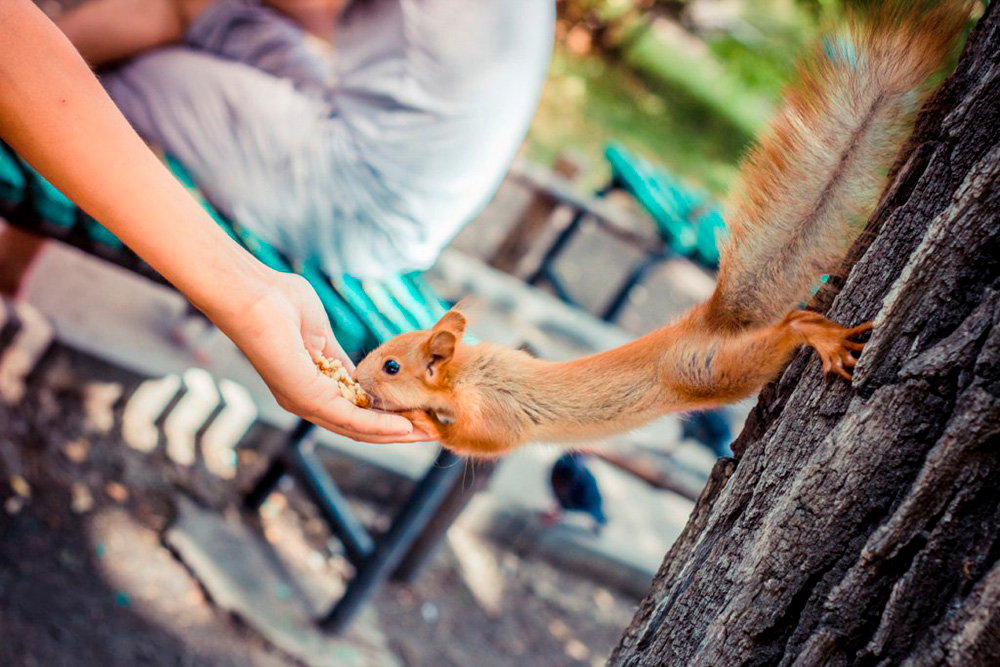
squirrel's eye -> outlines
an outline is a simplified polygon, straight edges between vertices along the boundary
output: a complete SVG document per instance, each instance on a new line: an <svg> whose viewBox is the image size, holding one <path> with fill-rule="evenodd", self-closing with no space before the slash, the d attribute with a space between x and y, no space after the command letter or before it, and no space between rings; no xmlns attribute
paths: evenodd
<svg viewBox="0 0 1000 667"><path fill-rule="evenodd" d="M390 359L385 362L383 366L383 371L390 375L394 375L398 373L400 369L400 365L397 361Z"/></svg>

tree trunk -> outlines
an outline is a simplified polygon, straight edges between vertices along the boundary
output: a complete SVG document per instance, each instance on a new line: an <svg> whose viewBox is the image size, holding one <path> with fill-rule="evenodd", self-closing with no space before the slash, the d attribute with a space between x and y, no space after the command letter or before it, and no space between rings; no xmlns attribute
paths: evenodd
<svg viewBox="0 0 1000 667"><path fill-rule="evenodd" d="M619 665L1000 665L1000 2L993 1L971 37L956 71L924 110L863 240L853 249L851 274L817 298L835 321L851 325L877 316L876 328L850 384L836 377L824 379L812 353L800 353L777 382L766 388L734 448L736 459L719 460L686 528L668 555L610 662Z"/></svg>

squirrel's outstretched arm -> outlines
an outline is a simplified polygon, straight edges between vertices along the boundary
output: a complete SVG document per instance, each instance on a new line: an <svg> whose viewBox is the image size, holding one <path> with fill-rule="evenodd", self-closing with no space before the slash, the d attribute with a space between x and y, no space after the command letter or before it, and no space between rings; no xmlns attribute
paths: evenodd
<svg viewBox="0 0 1000 667"><path fill-rule="evenodd" d="M851 328L842 327L817 313L799 310L790 312L777 324L734 331L713 331L705 321L706 312L700 307L674 325L661 331L665 337L660 364L662 385L666 393L665 400L670 408L683 410L708 408L733 402L753 394L764 384L775 377L799 347L808 345L814 348L822 361L824 372L833 372L849 379L856 361L851 352L860 352L864 345L850 339L872 328L870 322Z"/></svg>

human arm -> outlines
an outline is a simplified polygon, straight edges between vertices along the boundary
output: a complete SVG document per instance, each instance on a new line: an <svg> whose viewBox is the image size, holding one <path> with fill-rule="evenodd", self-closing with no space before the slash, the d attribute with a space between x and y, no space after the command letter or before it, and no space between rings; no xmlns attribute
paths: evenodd
<svg viewBox="0 0 1000 667"><path fill-rule="evenodd" d="M350 362L336 342L317 296L301 278L269 270L231 240L168 172L127 123L69 41L29 0L9 0L0 7L0 135L41 173L157 270L236 343L261 375L281 406L330 430L370 442L416 440L425 438L402 417L361 410L341 398L335 382L321 375L312 361L321 354Z"/></svg>

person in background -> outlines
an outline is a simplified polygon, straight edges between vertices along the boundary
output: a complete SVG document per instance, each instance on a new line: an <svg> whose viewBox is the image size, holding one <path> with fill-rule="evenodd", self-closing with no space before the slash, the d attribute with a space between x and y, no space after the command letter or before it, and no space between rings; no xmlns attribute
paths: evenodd
<svg viewBox="0 0 1000 667"><path fill-rule="evenodd" d="M269 270L228 237L168 171L132 129L69 41L29 0L7 0L0 4L0 136L48 180L104 225L176 287L245 353L282 407L329 430L368 442L402 442L428 439L403 417L356 408L339 394L337 383L321 374L313 362L320 354L350 363L334 337L320 301L303 278ZM17 255L25 249L0 237L0 273L19 262Z"/></svg>
<svg viewBox="0 0 1000 667"><path fill-rule="evenodd" d="M103 68L101 82L138 133L184 163L208 199L221 211L296 261L314 263L332 276L378 277L429 268L447 242L491 199L523 141L546 77L554 39L555 11L553 0L248 0L88 0L56 21L92 66Z"/></svg>

